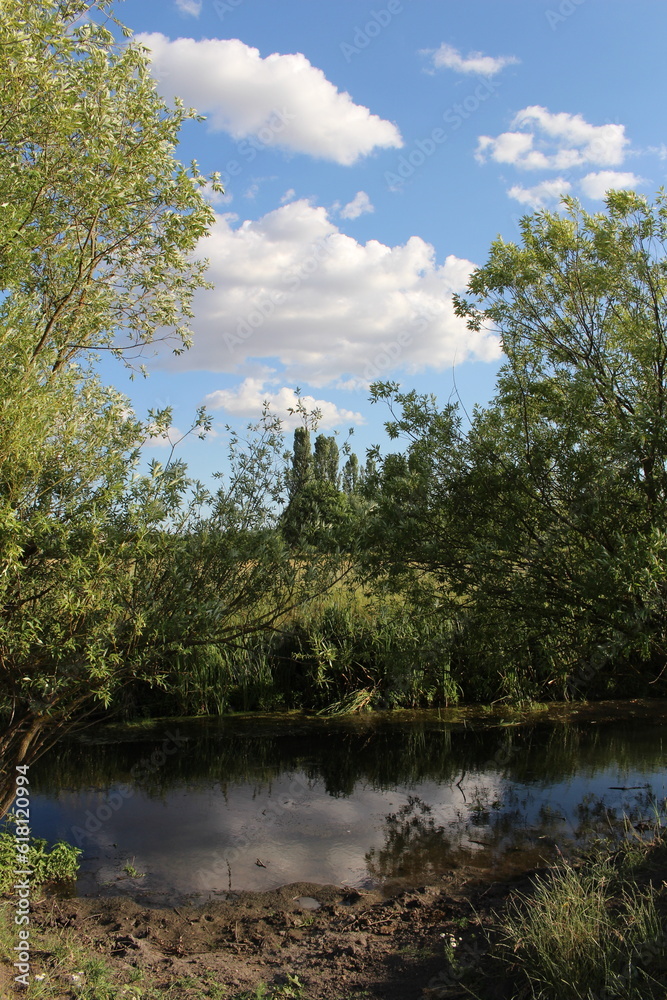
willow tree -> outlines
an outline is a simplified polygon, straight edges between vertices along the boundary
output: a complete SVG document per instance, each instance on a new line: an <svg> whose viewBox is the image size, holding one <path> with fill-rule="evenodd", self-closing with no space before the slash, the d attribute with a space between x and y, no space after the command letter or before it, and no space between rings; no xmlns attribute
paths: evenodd
<svg viewBox="0 0 667 1000"><path fill-rule="evenodd" d="M52 733L77 715L96 695L105 700L117 675L124 635L131 620L128 589L137 555L131 546L172 516L183 494L183 469L161 470L140 482L132 478L137 447L149 431L128 413L127 401L99 382L91 366L101 350L127 357L166 329L174 338L177 351L188 345L192 295L204 283L205 261L196 259L195 250L214 218L200 191L205 181L194 164L186 169L175 156L179 129L194 114L180 105L170 109L157 94L143 49L130 42L119 43L103 23L110 15L108 0L2 0L0 24L0 535L0 709L4 730L0 746L4 761L30 756Z"/></svg>
<svg viewBox="0 0 667 1000"><path fill-rule="evenodd" d="M313 558L305 572L295 575L276 524L288 489L281 428L267 413L245 442L231 437L228 472L214 493L189 480L184 463L174 460L138 473L138 450L147 437L167 429L169 411L138 421L122 394L100 382L95 365L102 351L130 360L157 336L171 336L176 352L189 345L192 294L205 285L206 263L196 252L214 217L201 192L207 182L194 163L186 169L175 156L180 127L194 112L166 105L156 92L144 50L130 42L118 43L100 21L111 15L108 0L0 0L0 420L0 754L10 786L0 787L0 815L11 799L11 763L30 760L137 680L166 686L189 654L203 646L241 645L249 634L274 627L280 617L329 582L337 567ZM208 419L200 412L192 429L204 430Z"/></svg>
<svg viewBox="0 0 667 1000"><path fill-rule="evenodd" d="M651 693L665 683L667 586L664 570L667 545L667 200L662 192L653 204L632 192L609 192L605 212L590 216L572 199L561 216L543 212L522 222L522 245L494 243L489 261L471 280L470 289L478 302L463 308L473 325L490 320L500 329L507 361L501 373L494 413L479 421L476 434L486 456L481 467L489 470L490 443L495 442L495 477L509 484L497 491L501 522L516 527L489 536L505 549L492 574L505 580L504 608L521 609L519 630L503 615L527 677L543 688L550 684L561 692L591 689L598 693Z"/></svg>
<svg viewBox="0 0 667 1000"><path fill-rule="evenodd" d="M460 622L459 651L466 657L466 693L483 697L664 692L667 679L667 327L667 197L661 192L653 204L632 192L610 192L605 211L591 216L571 199L562 213L540 212L522 219L520 244L497 239L486 263L471 276L467 300L458 300L458 309L475 330L488 323L500 332L505 356L493 402L473 415L470 428L464 435L457 421L392 386L376 386L376 394L394 399L403 410L393 429L411 435L408 460L398 472L384 461L385 492L378 529L379 550L394 568L404 560L437 578L452 615Z"/></svg>

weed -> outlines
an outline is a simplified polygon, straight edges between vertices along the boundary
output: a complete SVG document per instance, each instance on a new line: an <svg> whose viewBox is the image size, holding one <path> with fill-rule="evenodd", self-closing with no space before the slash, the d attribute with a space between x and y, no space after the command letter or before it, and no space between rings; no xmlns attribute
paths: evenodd
<svg viewBox="0 0 667 1000"><path fill-rule="evenodd" d="M128 877L133 878L142 878L146 877L146 873L142 873L137 870L133 863L135 859L133 858L131 863L128 859L122 870Z"/></svg>
<svg viewBox="0 0 667 1000"><path fill-rule="evenodd" d="M31 871L30 881L33 889L46 883L53 882L70 881L77 877L79 867L78 858L83 851L63 841L58 841L49 851L46 839L30 838L28 852L21 856L21 866ZM0 894L9 892L15 880L15 870L17 866L16 834L10 827L0 831ZM17 822L11 813L7 818L9 825Z"/></svg>
<svg viewBox="0 0 667 1000"><path fill-rule="evenodd" d="M254 991L244 991L229 998L229 1000L302 1000L304 988L298 977L288 974L286 983L268 988L264 983L260 982L257 986Z"/></svg>

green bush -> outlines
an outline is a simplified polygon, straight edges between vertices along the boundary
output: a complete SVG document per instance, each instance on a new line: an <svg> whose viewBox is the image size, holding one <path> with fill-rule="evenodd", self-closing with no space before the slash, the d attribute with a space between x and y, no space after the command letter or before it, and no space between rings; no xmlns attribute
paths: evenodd
<svg viewBox="0 0 667 1000"><path fill-rule="evenodd" d="M30 838L29 849L20 867L31 870L30 882L33 888L47 883L75 880L79 869L78 857L83 851L64 841L58 841L49 851L47 841L41 838ZM15 834L9 827L0 832L0 893L9 893L16 879L15 871L18 867Z"/></svg>

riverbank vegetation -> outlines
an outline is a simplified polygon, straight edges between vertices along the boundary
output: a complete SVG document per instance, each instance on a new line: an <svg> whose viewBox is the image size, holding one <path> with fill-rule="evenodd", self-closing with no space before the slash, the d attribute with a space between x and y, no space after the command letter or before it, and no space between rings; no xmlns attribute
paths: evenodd
<svg viewBox="0 0 667 1000"><path fill-rule="evenodd" d="M552 1000L582 1000L591 996L617 997L626 1000L642 1000L664 996L664 973L667 950L663 926L665 902L663 891L645 876L650 853L626 841L618 851L600 850L576 865L564 859L552 870L537 878L530 893L517 895L510 902L501 921L499 932L501 953L516 975L529 985L529 996Z"/></svg>
<svg viewBox="0 0 667 1000"><path fill-rule="evenodd" d="M76 878L79 869L78 856L82 853L79 849L63 841L58 842L49 848L46 839L30 837L28 841L25 832L28 827L22 827L28 848L25 854L25 866L31 873L31 886L37 887L69 882ZM17 823L10 814L10 824L0 831L0 895L11 895L16 876L16 837Z"/></svg>
<svg viewBox="0 0 667 1000"><path fill-rule="evenodd" d="M250 894L198 908L183 904L176 908L151 910L127 899L86 900L34 899L31 937L34 968L26 998L102 1000L116 996L145 1000L162 996L182 998L332 1000L348 997L470 997L483 1000L589 1000L593 997L639 1000L664 997L667 944L663 934L667 853L663 832L657 827L648 840L630 836L620 845L600 842L591 854L513 879L488 883L469 877L401 893L389 899L328 886L295 885L272 893ZM12 972L14 934L6 911L0 913L0 988ZM324 903L317 911L301 911L294 901L295 892L314 892Z"/></svg>
<svg viewBox="0 0 667 1000"><path fill-rule="evenodd" d="M193 292L205 285L206 262L195 257L213 217L203 192L218 183L176 159L179 128L195 113L163 103L151 79L145 53L95 23L112 13L108 0L26 3L8 0L0 28L2 93L6 116L0 172L0 379L0 749L4 761L29 760L90 716L205 713L280 707L333 712L378 707L665 694L667 566L666 280L667 200L661 192L653 204L630 192L609 192L605 211L591 217L570 199L561 214L541 212L523 219L520 244L497 241L456 308L473 329L488 323L501 333L505 357L494 401L468 415L392 383L375 383L371 395L390 410L386 429L397 450L377 448L364 457L317 430L317 415L299 407L300 423L290 449L279 420L266 412L244 441L230 432L228 464L212 490L192 480L178 456L142 471L140 446L169 427L170 411L137 417L121 394L101 381L97 362L102 351L130 364L140 348L168 330L178 351L188 347ZM201 411L193 420L192 433L206 433L209 418Z"/></svg>

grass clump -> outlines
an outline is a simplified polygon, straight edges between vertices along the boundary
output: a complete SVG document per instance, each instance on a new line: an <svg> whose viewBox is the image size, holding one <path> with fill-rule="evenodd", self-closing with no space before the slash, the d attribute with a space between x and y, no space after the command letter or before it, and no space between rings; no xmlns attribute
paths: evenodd
<svg viewBox="0 0 667 1000"><path fill-rule="evenodd" d="M285 983L269 987L261 981L253 991L244 991L240 994L236 994L229 1000L302 1000L304 988L297 975L293 976L289 974Z"/></svg>
<svg viewBox="0 0 667 1000"><path fill-rule="evenodd" d="M536 879L533 893L519 895L512 900L501 924L504 960L508 962L524 985L521 995L541 1000L613 1000L642 1000L665 995L664 975L667 938L661 913L661 892L649 881L644 887L635 881L621 851L614 854L598 854L577 865L564 859L549 873Z"/></svg>
<svg viewBox="0 0 667 1000"><path fill-rule="evenodd" d="M128 877L136 879L143 878L146 876L146 873L141 872L135 867L133 858L131 863L128 859L122 870Z"/></svg>

